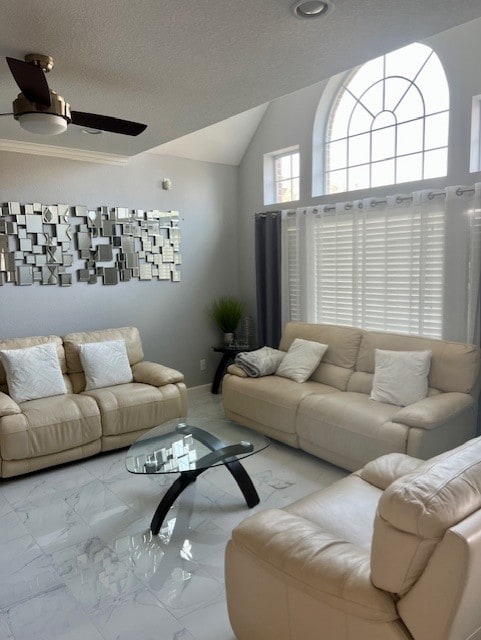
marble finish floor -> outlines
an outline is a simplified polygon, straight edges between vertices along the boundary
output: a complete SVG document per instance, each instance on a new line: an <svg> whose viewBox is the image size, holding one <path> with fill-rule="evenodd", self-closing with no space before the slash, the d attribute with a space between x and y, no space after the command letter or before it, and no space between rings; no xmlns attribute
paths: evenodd
<svg viewBox="0 0 481 640"><path fill-rule="evenodd" d="M152 536L149 529L150 520L161 496L172 482L172 476L135 476L125 471L125 449L26 476L0 481L0 640L234 640L226 612L223 570L225 545L234 526L255 511L271 507L281 507L344 476L347 472L273 441L267 449L243 461L262 499L258 506L249 511L233 478L222 466L209 470L187 489L171 510L158 536ZM189 390L189 417L222 417L221 396L212 396L207 388Z"/></svg>

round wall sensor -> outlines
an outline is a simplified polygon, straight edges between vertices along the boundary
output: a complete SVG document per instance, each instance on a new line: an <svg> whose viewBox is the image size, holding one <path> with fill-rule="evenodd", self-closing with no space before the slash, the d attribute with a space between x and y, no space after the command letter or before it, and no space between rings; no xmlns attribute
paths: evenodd
<svg viewBox="0 0 481 640"><path fill-rule="evenodd" d="M322 0L299 0L290 7L295 16L299 18L317 18L325 15L330 11L332 7L330 3Z"/></svg>

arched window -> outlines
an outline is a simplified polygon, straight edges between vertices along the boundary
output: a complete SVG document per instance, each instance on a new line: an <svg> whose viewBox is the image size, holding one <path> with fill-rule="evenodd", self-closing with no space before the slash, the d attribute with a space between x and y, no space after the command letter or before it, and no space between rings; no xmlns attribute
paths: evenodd
<svg viewBox="0 0 481 640"><path fill-rule="evenodd" d="M426 45L415 43L365 63L348 78L337 95L329 115L325 149L325 193L334 193L420 180L447 175L447 165L449 114L449 89L443 67L436 53Z"/></svg>

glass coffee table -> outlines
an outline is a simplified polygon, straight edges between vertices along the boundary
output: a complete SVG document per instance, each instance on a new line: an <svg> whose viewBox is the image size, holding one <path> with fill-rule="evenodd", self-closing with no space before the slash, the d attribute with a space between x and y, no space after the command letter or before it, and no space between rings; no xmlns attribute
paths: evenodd
<svg viewBox="0 0 481 640"><path fill-rule="evenodd" d="M203 472L213 467L224 465L237 482L249 508L253 507L259 503L259 497L250 477L239 461L258 452L269 446L269 441L266 437L247 428L227 420L217 419L176 419L155 427L141 436L129 449L126 458L126 466L128 471L134 474L180 474L162 498L154 514L150 527L152 533L157 534L168 511L180 494Z"/></svg>

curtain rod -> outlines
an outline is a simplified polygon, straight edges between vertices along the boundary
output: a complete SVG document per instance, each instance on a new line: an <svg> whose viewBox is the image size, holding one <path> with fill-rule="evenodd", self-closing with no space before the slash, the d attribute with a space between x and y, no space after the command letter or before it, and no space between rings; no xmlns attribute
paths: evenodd
<svg viewBox="0 0 481 640"><path fill-rule="evenodd" d="M312 207L314 214L321 210L325 213L336 210L336 205L314 206ZM440 196L445 197L447 192L444 190L442 191L431 191L427 196L429 200L433 199ZM398 195L395 199L398 204L407 201L413 201L413 195ZM472 187L468 188L464 188L459 187L455 192L458 197L466 193L473 192L476 190ZM387 204L387 198L381 198L379 199L372 199L370 206L374 207L380 204ZM344 210L351 210L354 206L353 202L346 202L344 205ZM296 214L298 210L289 210L286 215L291 216ZM361 200L358 203L358 208L363 208L363 204ZM306 208L303 213L307 213L307 208Z"/></svg>
<svg viewBox="0 0 481 640"><path fill-rule="evenodd" d="M276 216L281 214L281 212L279 211L271 211L267 212L262 212L254 214L254 217L259 217L264 218L268 216L269 215L273 217L278 217ZM294 213L296 212L291 212Z"/></svg>

